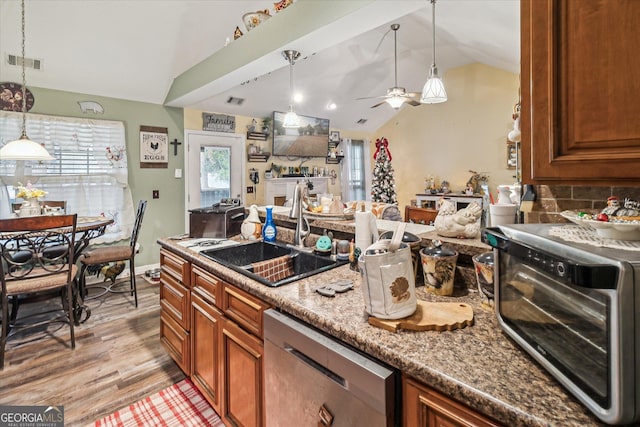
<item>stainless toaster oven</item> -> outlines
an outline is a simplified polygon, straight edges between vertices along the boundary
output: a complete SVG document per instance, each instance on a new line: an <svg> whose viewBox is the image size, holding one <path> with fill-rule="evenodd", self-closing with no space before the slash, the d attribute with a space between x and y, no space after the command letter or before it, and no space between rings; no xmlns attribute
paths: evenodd
<svg viewBox="0 0 640 427"><path fill-rule="evenodd" d="M228 238L240 234L241 226L245 216L244 207L234 200L225 201L212 205L214 206L189 210L190 225L189 232L189 237L199 238L203 237L212 238Z"/></svg>
<svg viewBox="0 0 640 427"><path fill-rule="evenodd" d="M515 224L483 229L483 240L494 248L494 268L495 308L499 324L506 333L548 371L600 419L608 424L625 424L640 421L640 250L617 249L567 241L557 227L578 227L573 225L551 224Z"/></svg>

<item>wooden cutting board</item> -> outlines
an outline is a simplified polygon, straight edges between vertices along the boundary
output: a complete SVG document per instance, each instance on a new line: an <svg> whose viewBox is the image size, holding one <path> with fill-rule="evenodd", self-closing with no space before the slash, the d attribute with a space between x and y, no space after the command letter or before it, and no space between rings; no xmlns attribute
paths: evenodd
<svg viewBox="0 0 640 427"><path fill-rule="evenodd" d="M392 320L375 318L371 316L368 320L370 324L396 333L400 329L421 331L434 330L438 331L458 329L473 325L473 310L471 306L465 303L449 302L430 302L418 300L416 310L414 314L405 318Z"/></svg>

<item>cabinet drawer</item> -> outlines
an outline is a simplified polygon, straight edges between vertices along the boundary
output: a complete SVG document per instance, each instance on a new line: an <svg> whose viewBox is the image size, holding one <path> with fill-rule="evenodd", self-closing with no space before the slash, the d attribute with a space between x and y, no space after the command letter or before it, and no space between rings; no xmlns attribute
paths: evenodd
<svg viewBox="0 0 640 427"><path fill-rule="evenodd" d="M161 275L170 276L188 288L189 288L190 284L189 266L190 266L189 262L174 254L164 249L160 249L160 253Z"/></svg>
<svg viewBox="0 0 640 427"><path fill-rule="evenodd" d="M192 266L191 273L191 281L192 291L197 293L204 299L210 303L220 308L221 306L222 282L220 279L196 266Z"/></svg>
<svg viewBox="0 0 640 427"><path fill-rule="evenodd" d="M261 338L263 337L263 312L270 307L267 304L245 292L227 283L223 283L222 310L226 316L234 320L241 326L248 331Z"/></svg>
<svg viewBox="0 0 640 427"><path fill-rule="evenodd" d="M190 375L190 346L189 333L178 324L165 310L161 310L160 317L160 339L162 344L174 360L186 375Z"/></svg>
<svg viewBox="0 0 640 427"><path fill-rule="evenodd" d="M173 276L163 275L160 281L160 306L167 314L172 316L175 321L184 329L188 331L190 327L189 312L190 314L190 294L189 289L184 286L173 278Z"/></svg>

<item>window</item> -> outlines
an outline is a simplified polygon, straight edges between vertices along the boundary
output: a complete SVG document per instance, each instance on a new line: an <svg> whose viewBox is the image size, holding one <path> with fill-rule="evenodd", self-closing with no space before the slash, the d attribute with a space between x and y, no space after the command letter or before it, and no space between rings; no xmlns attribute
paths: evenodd
<svg viewBox="0 0 640 427"><path fill-rule="evenodd" d="M114 222L98 242L111 242L129 237L134 220L133 202L128 182L127 162L124 126L122 122L29 114L26 121L27 133L32 140L43 143L56 160L41 162L24 162L24 173L20 161L10 161L4 160L0 162L0 174L7 191L2 192L5 197L0 197L3 209L13 200L13 185L30 182L48 193L44 200L67 200L67 212L76 213L80 216L97 216L102 215L113 218ZM21 113L0 112L0 142L4 144L19 137L21 133Z"/></svg>
<svg viewBox="0 0 640 427"><path fill-rule="evenodd" d="M343 199L351 201L370 200L370 192L368 189L370 185L370 167L368 163L369 153L368 144L362 140L356 140L344 139L341 144L345 144L345 158L343 159L342 174L342 189Z"/></svg>

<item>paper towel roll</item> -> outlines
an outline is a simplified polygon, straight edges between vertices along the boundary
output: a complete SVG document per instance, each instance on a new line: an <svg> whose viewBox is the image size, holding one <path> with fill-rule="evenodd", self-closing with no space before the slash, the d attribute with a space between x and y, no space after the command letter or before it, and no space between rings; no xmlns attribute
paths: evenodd
<svg viewBox="0 0 640 427"><path fill-rule="evenodd" d="M355 214L355 245L364 252L367 247L378 240L378 233L375 215L369 211L362 212L358 210Z"/></svg>

